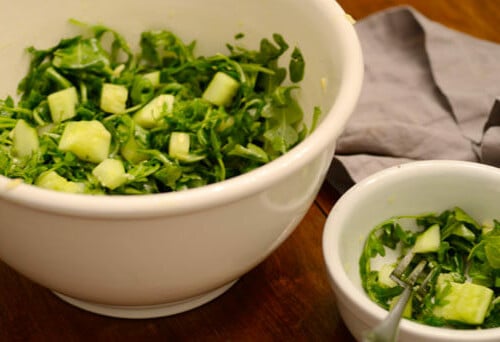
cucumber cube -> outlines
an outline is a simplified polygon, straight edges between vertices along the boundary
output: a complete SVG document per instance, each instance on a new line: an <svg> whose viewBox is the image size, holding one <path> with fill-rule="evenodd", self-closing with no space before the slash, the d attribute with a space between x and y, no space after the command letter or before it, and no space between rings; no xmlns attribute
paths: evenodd
<svg viewBox="0 0 500 342"><path fill-rule="evenodd" d="M434 224L426 230L417 236L415 243L412 250L416 253L421 253L436 252L439 250L440 242L440 228L438 224Z"/></svg>
<svg viewBox="0 0 500 342"><path fill-rule="evenodd" d="M66 151L74 153L78 158L95 163L99 163L107 158L109 152L111 140L111 135L106 129L102 123L96 120L90 121L73 121L67 123L62 134L58 147L62 151Z"/></svg>
<svg viewBox="0 0 500 342"><path fill-rule="evenodd" d="M126 103L128 96L128 89L124 86L115 84L105 83L102 88L100 102L100 108L104 111L108 113L116 114L125 112L126 107Z"/></svg>
<svg viewBox="0 0 500 342"><path fill-rule="evenodd" d="M39 148L39 142L38 135L36 129L32 127L24 120L20 118L17 122L12 132L13 148L15 155L22 158L30 155Z"/></svg>
<svg viewBox="0 0 500 342"><path fill-rule="evenodd" d="M448 273L440 273L437 278L436 283L436 285L437 291L441 291L450 282L463 283L464 279L464 277L458 273L456 272L450 272Z"/></svg>
<svg viewBox="0 0 500 342"><path fill-rule="evenodd" d="M385 264L381 266L381 267L378 274L378 281L382 286L387 287L394 287L398 284L395 281L390 278L390 274L391 274L395 267L394 265L390 264Z"/></svg>
<svg viewBox="0 0 500 342"><path fill-rule="evenodd" d="M169 146L169 156L176 158L181 159L189 154L190 142L190 137L188 133L182 132L172 132L170 137Z"/></svg>
<svg viewBox="0 0 500 342"><path fill-rule="evenodd" d="M230 76L222 72L217 72L212 79L203 93L202 98L210 102L215 105L220 106L225 106L229 104L236 93L239 87L239 82Z"/></svg>
<svg viewBox="0 0 500 342"><path fill-rule="evenodd" d="M100 163L93 169L92 173L104 187L106 187L112 190L124 184L128 180L123 163L119 160L115 159L105 159Z"/></svg>
<svg viewBox="0 0 500 342"><path fill-rule="evenodd" d="M84 193L85 189L85 184L81 183L69 181L65 178L61 176L54 171L46 171L39 175L35 181L35 185L47 189L71 193Z"/></svg>
<svg viewBox="0 0 500 342"><path fill-rule="evenodd" d="M138 111L134 114L133 119L136 123L142 127L147 129L155 127L159 124L161 117L168 114L172 112L174 101L174 96L170 94L161 94L153 99Z"/></svg>
<svg viewBox="0 0 500 342"><path fill-rule="evenodd" d="M448 286L440 286L437 293L438 303L433 309L434 315L445 319L451 321L461 322L466 324L479 325L483 323L494 294L493 290L487 287L471 283L464 283L448 282Z"/></svg>
<svg viewBox="0 0 500 342"><path fill-rule="evenodd" d="M56 92L48 95L47 99L52 119L53 122L58 123L70 119L76 115L76 106L78 103L78 97L77 92L75 87L71 87Z"/></svg>
<svg viewBox="0 0 500 342"><path fill-rule="evenodd" d="M456 227L456 229L455 227L451 233L453 235L461 237L469 241L474 242L474 241L476 237L474 233L468 228L463 224L461 224Z"/></svg>
<svg viewBox="0 0 500 342"><path fill-rule="evenodd" d="M154 72L150 72L143 75L143 79L144 78L150 81L152 86L155 87L157 87L160 83L160 71L152 71Z"/></svg>

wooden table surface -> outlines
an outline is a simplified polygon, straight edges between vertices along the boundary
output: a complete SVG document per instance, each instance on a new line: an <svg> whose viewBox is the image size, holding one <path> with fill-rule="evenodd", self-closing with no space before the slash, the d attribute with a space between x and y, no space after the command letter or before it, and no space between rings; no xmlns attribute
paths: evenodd
<svg viewBox="0 0 500 342"><path fill-rule="evenodd" d="M109 318L86 312L69 305L55 297L52 293L19 275L0 261L0 341L161 341L169 340L218 341L354 341L340 318L333 293L329 285L322 257L321 238L326 217L338 197L328 184L324 184L316 200L299 226L283 245L262 263L243 277L227 292L215 300L197 309L169 317L143 320L132 320ZM430 18L453 28L484 39L500 42L500 0L338 0L346 11L358 20L376 11L399 4L409 4Z"/></svg>

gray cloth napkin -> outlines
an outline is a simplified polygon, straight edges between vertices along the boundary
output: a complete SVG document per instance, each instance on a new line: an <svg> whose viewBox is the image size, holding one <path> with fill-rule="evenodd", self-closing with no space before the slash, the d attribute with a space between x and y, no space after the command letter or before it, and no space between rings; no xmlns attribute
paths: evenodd
<svg viewBox="0 0 500 342"><path fill-rule="evenodd" d="M500 166L500 45L475 38L432 21L410 7L396 7L371 15L355 24L365 58L365 80L358 104L344 131L337 141L336 153L326 179L341 193L357 182L371 174L387 167L415 160L451 159L473 161Z"/></svg>

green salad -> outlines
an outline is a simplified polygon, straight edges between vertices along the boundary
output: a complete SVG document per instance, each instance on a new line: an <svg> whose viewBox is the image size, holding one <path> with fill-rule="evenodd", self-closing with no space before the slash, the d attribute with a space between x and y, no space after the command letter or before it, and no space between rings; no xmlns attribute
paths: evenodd
<svg viewBox="0 0 500 342"><path fill-rule="evenodd" d="M456 206L439 214L434 213L415 216L399 216L390 218L376 226L369 234L359 261L361 279L363 287L371 299L384 308L389 310L396 302L403 289L390 278L390 274L399 260L410 250L416 254L409 268L410 271L421 259L426 259L428 267L422 278L429 276L431 280L421 295L418 289L423 279L417 281L412 297L404 311L404 317L432 326L442 326L463 329L480 329L500 327L500 221L494 219L492 223L480 224L462 209ZM386 257L390 250L399 258L388 262Z"/></svg>
<svg viewBox="0 0 500 342"><path fill-rule="evenodd" d="M27 48L31 58L28 72L18 85L18 100L8 97L0 101L0 174L45 188L67 192L97 194L143 194L176 191L218 182L248 172L281 156L301 141L309 133L303 122L303 111L293 95L303 77L305 65L301 51L295 46L283 68L280 62L289 46L280 34L274 34L271 39L263 38L258 49L248 49L240 45L226 43L228 53L202 57L194 54L196 42L185 43L175 34L166 30L145 31L140 34L139 51L133 51L122 35L106 26L85 24L70 20L82 28L82 35L61 39L57 45L45 49ZM319 108L314 108L312 130L320 113ZM234 39L241 42L244 34L236 34Z"/></svg>

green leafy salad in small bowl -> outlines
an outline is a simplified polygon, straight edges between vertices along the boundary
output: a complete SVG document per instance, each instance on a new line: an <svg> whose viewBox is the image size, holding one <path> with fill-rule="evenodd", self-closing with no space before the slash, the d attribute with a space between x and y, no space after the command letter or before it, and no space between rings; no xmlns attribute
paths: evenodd
<svg viewBox="0 0 500 342"><path fill-rule="evenodd" d="M19 98L17 102L10 96L0 102L0 174L48 189L74 193L107 194L143 194L176 191L218 182L252 170L279 157L304 139L309 130L302 123L303 112L292 93L303 78L305 65L300 49L294 47L285 68L278 62L290 47L281 35L275 33L271 39L263 38L258 49L253 50L234 44L227 44L228 53L209 56L194 55L195 42L185 43L172 32L164 30L144 31L140 36L139 51L133 51L127 41L117 32L105 26L89 26L73 20L86 33L74 37L61 39L57 45L44 49L28 48L31 58L28 72L18 86ZM320 113L315 109L312 127ZM244 38L244 34L236 34L235 41Z"/></svg>
<svg viewBox="0 0 500 342"><path fill-rule="evenodd" d="M416 216L398 216L390 218L376 226L369 234L359 261L360 273L363 287L373 301L388 310L395 304L403 289L389 276L400 258L409 252L416 253L408 270L411 270L422 259L426 260L428 269L416 283L412 297L404 311L404 317L432 326L451 327L461 329L480 329L500 327L500 221L494 219L490 224L480 224L460 207L456 207L437 214L428 214ZM425 277L429 278L425 291L418 291ZM395 255L398 260L387 262L389 252Z"/></svg>

